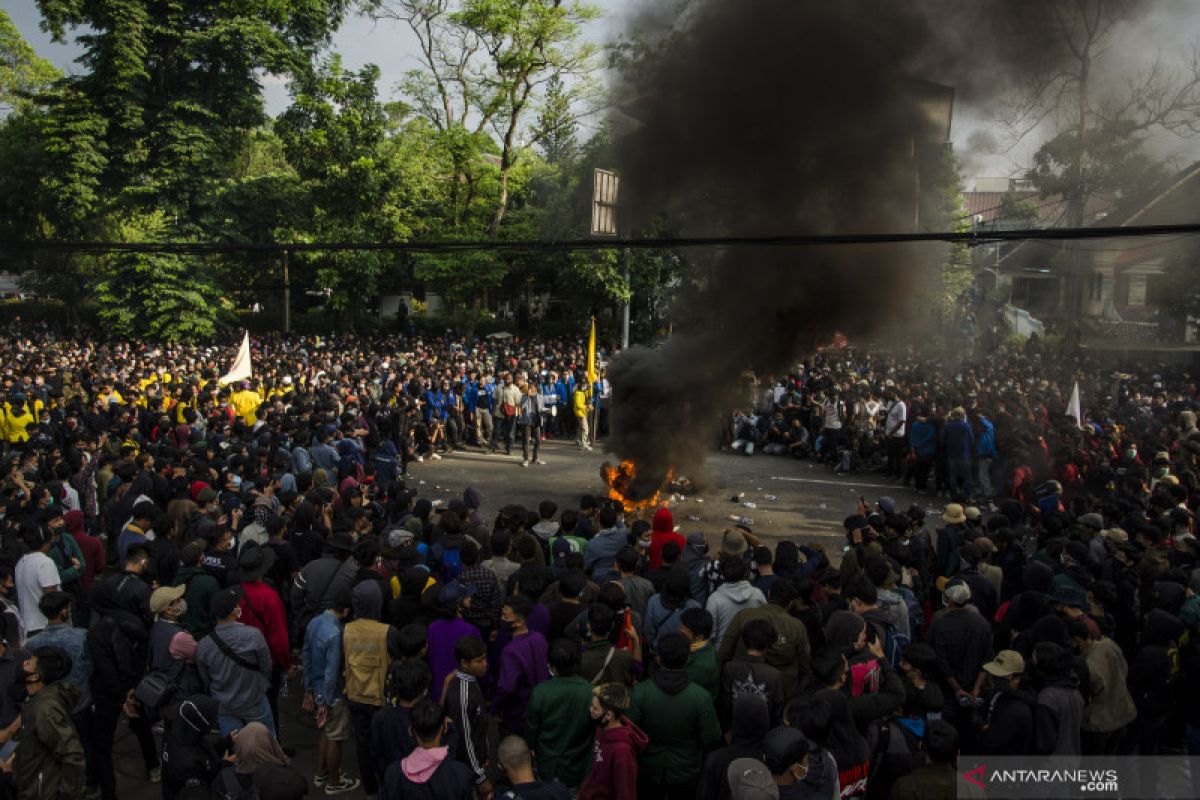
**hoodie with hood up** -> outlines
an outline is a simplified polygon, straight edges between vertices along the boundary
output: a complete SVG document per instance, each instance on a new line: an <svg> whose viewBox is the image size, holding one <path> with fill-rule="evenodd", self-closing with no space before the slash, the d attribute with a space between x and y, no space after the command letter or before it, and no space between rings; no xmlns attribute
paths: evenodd
<svg viewBox="0 0 1200 800"><path fill-rule="evenodd" d="M639 683L632 692L628 716L631 721L641 727L649 739L639 763L640 774L653 783L682 784L697 778L701 770L704 752L720 740L721 732L712 698L707 691L691 681L686 670L660 669L651 680Z"/></svg>
<svg viewBox="0 0 1200 800"><path fill-rule="evenodd" d="M641 729L627 718L622 718L620 727L598 731L595 738L591 769L577 796L577 800L634 800L637 796L638 759L648 743L648 737Z"/></svg>
<svg viewBox="0 0 1200 800"><path fill-rule="evenodd" d="M766 599L762 592L747 581L743 580L731 583L724 583L709 596L705 609L713 616L713 633L710 640L719 648L723 634L736 614L744 608L757 608L766 604Z"/></svg>
<svg viewBox="0 0 1200 800"><path fill-rule="evenodd" d="M389 800L425 800L431 796L442 800L470 800L475 792L470 768L449 756L448 747L423 748L419 746L403 759L390 765L385 774L381 795Z"/></svg>

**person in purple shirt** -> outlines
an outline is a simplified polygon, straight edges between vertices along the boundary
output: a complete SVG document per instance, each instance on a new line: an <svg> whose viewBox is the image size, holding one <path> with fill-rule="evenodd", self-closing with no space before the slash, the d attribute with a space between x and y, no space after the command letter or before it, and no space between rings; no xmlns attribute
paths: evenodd
<svg viewBox="0 0 1200 800"><path fill-rule="evenodd" d="M508 600L502 608L501 619L512 628L512 639L501 652L499 674L493 701L493 712L498 716L501 734L520 734L524 727L526 709L534 687L549 678L548 647L545 636L530 629L526 623L534 605L525 597L517 596Z"/></svg>
<svg viewBox="0 0 1200 800"><path fill-rule="evenodd" d="M444 684L456 669L455 645L462 637L471 636L482 640L478 628L462 618L462 611L469 606L471 596L475 594L475 586L455 580L444 584L438 592L438 605L444 617L431 623L428 630L428 660L433 680L434 697L441 697Z"/></svg>

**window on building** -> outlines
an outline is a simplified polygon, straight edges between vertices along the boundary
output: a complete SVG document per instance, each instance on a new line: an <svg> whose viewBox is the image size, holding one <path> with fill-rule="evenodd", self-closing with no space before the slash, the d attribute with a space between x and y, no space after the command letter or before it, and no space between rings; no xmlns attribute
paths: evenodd
<svg viewBox="0 0 1200 800"><path fill-rule="evenodd" d="M1129 285L1127 297L1127 305L1133 307L1140 307L1145 306L1147 294L1147 276L1143 275L1131 275L1129 279Z"/></svg>

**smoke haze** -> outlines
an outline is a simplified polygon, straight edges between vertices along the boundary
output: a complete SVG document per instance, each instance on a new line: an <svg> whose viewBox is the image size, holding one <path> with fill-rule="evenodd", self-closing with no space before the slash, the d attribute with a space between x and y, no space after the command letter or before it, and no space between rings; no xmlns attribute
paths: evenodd
<svg viewBox="0 0 1200 800"><path fill-rule="evenodd" d="M921 110L933 80L968 92L1028 69L1045 69L1056 55L1042 32L1050 30L1046 0L992 3L764 0L695 0L663 30L661 1L634 24L652 40L651 56L622 86L626 110L642 124L618 142L624 203L632 204L632 226L639 228L661 215L682 235L898 232L914 230L917 144L944 140ZM610 450L641 465L644 492L669 469L697 476L717 428L734 408L749 405L738 378L746 369L778 375L836 330L856 339L903 315L911 288L925 271L937 269L937 246L887 245L780 249L739 248L686 254L701 288L678 301L673 336L658 350L635 348L617 357L609 368L613 387Z"/></svg>

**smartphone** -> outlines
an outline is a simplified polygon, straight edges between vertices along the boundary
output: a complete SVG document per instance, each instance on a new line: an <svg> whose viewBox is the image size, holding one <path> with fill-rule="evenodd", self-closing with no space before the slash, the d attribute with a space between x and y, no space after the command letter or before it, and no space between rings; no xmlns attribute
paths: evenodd
<svg viewBox="0 0 1200 800"><path fill-rule="evenodd" d="M20 741L14 740L10 740L1 747L0 748L0 761L8 761L10 757L14 754L18 747Z"/></svg>

